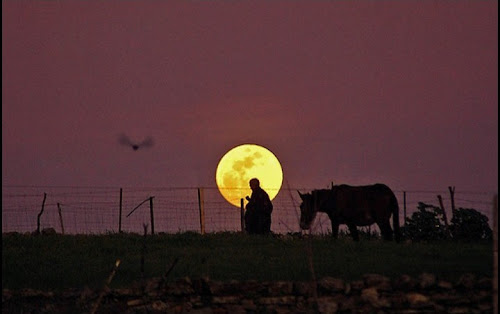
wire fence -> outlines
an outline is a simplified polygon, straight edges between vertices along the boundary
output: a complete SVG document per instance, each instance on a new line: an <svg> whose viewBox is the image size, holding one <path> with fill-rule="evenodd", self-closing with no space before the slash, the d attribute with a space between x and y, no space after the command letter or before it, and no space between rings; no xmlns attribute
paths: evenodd
<svg viewBox="0 0 500 314"><path fill-rule="evenodd" d="M120 187L44 186L2 186L2 232L33 232L38 229L53 228L58 232L63 231L67 234L101 234L119 232L144 233L144 225L157 233L202 232L202 220L204 232L241 231L241 210L225 200L217 187L170 187L122 188L121 209L120 215ZM300 232L299 222L300 218L300 198L297 191L304 193L318 188L292 188L287 186L281 188L273 202L274 208L272 216L272 231L276 233L287 233ZM451 218L451 197L448 190L422 191L399 191L395 191L399 203L401 224L416 211L419 202L439 206L437 195L442 196L445 209ZM456 190L454 198L456 208L473 208L487 217L491 226L494 192L471 192ZM319 213L313 223L313 233L331 233L331 224L326 214ZM199 193L202 189L204 216L200 219ZM39 217L45 192L46 196L43 214ZM245 191L241 191L241 198L247 195ZM152 199L152 204L146 200Z"/></svg>

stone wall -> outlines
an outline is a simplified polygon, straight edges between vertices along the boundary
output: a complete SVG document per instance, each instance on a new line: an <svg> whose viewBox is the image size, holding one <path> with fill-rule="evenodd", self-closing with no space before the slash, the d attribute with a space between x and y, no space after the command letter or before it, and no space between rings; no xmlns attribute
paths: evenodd
<svg viewBox="0 0 500 314"><path fill-rule="evenodd" d="M492 278L477 278L470 274L465 274L455 283L440 280L433 274L423 273L417 279L404 275L394 280L377 274L367 274L361 280L346 282L344 280L328 277L320 279L316 284L309 282L289 282L281 281L271 282L243 281L220 282L207 279L182 279L172 283L167 283L160 277L136 284L129 288L97 291L87 289L79 290L75 289L57 293L30 290L12 291L3 288L2 299L2 313L93 313L128 313L267 313L493 313L492 300Z"/></svg>

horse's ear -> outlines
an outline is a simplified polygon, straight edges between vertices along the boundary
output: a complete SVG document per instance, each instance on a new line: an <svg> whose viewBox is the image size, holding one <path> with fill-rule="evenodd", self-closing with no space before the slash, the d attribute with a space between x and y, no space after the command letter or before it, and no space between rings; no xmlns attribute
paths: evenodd
<svg viewBox="0 0 500 314"><path fill-rule="evenodd" d="M301 192L297 190L298 193L301 198L302 200L303 198L303 194L299 193Z"/></svg>

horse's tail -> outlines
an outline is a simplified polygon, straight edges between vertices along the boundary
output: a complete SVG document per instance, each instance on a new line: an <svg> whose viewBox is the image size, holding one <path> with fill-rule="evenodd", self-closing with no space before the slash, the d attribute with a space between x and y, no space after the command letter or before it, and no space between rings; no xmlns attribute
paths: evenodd
<svg viewBox="0 0 500 314"><path fill-rule="evenodd" d="M394 235L396 242L400 242L401 238L401 234L399 218L399 207L397 199L394 194L391 203L392 210L393 222Z"/></svg>

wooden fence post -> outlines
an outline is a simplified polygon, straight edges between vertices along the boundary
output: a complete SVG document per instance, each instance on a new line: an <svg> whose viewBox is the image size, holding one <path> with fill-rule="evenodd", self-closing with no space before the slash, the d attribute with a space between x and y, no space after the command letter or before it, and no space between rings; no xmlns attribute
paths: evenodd
<svg viewBox="0 0 500 314"><path fill-rule="evenodd" d="M43 215L44 207L47 195L48 194L44 193L44 199L43 197L42 207L40 212L37 217L37 234L40 234L40 220L42 213Z"/></svg>
<svg viewBox="0 0 500 314"><path fill-rule="evenodd" d="M122 200L122 188L120 188L119 205L119 225L118 232L121 233L122 231Z"/></svg>
<svg viewBox="0 0 500 314"><path fill-rule="evenodd" d="M403 203L404 215L404 219L403 224L407 223L406 222L406 214L407 216L406 207L406 191L403 191Z"/></svg>
<svg viewBox="0 0 500 314"><path fill-rule="evenodd" d="M456 211L454 199L455 187L453 186L454 187L449 186L448 188L450 193L451 203L452 211L452 215L451 219L453 219L455 212ZM450 221L451 223L451 220Z"/></svg>
<svg viewBox="0 0 500 314"><path fill-rule="evenodd" d="M145 262L146 246L146 242L148 225L147 224L143 224L144 233L143 240L143 244L141 250L141 254L140 267L142 284L144 284L145 274L144 269L145 271Z"/></svg>
<svg viewBox="0 0 500 314"><path fill-rule="evenodd" d="M153 198L155 197L151 197L149 198L150 202L150 208L151 224L151 234L154 235L154 222L153 205Z"/></svg>
<svg viewBox="0 0 500 314"><path fill-rule="evenodd" d="M493 297L494 309L493 313L498 313L498 195L495 195L493 201L493 255L494 259L493 264L494 269L493 280Z"/></svg>
<svg viewBox="0 0 500 314"><path fill-rule="evenodd" d="M65 232L63 224L62 212L61 210L60 203L57 203L58 210L60 222L62 233L64 236Z"/></svg>
<svg viewBox="0 0 500 314"><path fill-rule="evenodd" d="M441 209L442 209L444 221L445 223L447 235L451 237L451 229L450 231L448 221L445 209L443 203L441 195L438 195L437 197L439 201Z"/></svg>
<svg viewBox="0 0 500 314"><path fill-rule="evenodd" d="M203 188L198 188L198 203L199 207L200 225L200 231L203 236L205 233L205 224L204 205L204 193Z"/></svg>
<svg viewBox="0 0 500 314"><path fill-rule="evenodd" d="M241 223L241 231L244 232L245 232L245 221L244 204L244 200L242 197L240 200L240 211L241 217L240 215Z"/></svg>

